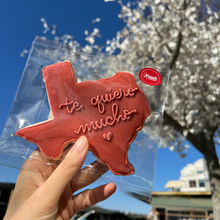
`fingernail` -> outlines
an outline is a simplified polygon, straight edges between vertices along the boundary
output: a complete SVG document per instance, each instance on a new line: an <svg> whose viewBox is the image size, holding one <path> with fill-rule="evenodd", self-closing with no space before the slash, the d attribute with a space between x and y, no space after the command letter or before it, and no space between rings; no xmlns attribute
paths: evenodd
<svg viewBox="0 0 220 220"><path fill-rule="evenodd" d="M73 147L73 150L80 154L82 153L86 146L87 142L87 138L85 136L81 136L77 141Z"/></svg>

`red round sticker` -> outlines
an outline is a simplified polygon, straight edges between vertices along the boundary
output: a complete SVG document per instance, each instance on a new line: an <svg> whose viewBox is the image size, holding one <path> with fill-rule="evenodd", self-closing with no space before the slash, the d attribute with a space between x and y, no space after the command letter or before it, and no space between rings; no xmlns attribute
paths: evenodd
<svg viewBox="0 0 220 220"><path fill-rule="evenodd" d="M162 81L162 79L160 73L156 70L152 68L146 68L142 69L139 73L139 77L142 82L148 85L154 85L152 86L160 85Z"/></svg>

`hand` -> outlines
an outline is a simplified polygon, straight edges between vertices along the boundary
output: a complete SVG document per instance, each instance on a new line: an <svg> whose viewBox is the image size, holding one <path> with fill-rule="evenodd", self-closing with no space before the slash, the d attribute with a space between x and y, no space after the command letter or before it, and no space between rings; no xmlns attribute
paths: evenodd
<svg viewBox="0 0 220 220"><path fill-rule="evenodd" d="M80 171L86 156L88 149L88 143L86 138L82 135L71 149L64 151L64 158L62 162L58 161L56 165L47 165L51 162L42 156L39 150L35 150L28 160L24 164L18 177L14 192L6 214L3 220L20 220L18 219L27 220L39 219L50 220L55 219L59 220L70 219L74 214L87 207L106 199L114 193L116 189L115 184L111 183L97 187L93 189L87 190L73 196L76 191L92 183L108 170L107 166L100 164L96 161L92 165L87 167ZM95 175L90 174L95 172Z"/></svg>

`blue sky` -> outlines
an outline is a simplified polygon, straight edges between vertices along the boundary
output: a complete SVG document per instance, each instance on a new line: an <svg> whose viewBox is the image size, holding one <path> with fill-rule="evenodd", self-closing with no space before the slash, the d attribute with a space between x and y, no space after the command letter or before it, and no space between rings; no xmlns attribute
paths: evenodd
<svg viewBox="0 0 220 220"><path fill-rule="evenodd" d="M27 56L24 58L20 57L20 54L25 47L30 47L32 42L36 36L43 36L43 27L40 18L44 18L49 22L56 25L61 35L68 33L74 36L75 40L82 44L85 37L84 32L90 25L92 20L98 17L101 18L101 22L97 23L96 26L101 32L102 38L98 40L99 44L115 36L117 31L121 29L121 23L117 16L120 10L119 5L113 2L106 3L102 0L90 1L92 0L63 0L61 1L53 0L44 1L46 0L31 1L25 0L21 1L13 0L1 1L0 14L0 104L0 133L3 128L20 79L26 62ZM177 154L169 151L168 149L159 149L158 153L154 186L154 191L164 191L164 185L171 179L175 180L179 178L181 169L188 163L192 163L203 156L193 148L188 151L188 156L183 159L179 159ZM100 206L111 209L147 214L149 210L150 206L144 203L118 192L107 201L100 203ZM0 167L0 182L15 182L19 171L8 168Z"/></svg>

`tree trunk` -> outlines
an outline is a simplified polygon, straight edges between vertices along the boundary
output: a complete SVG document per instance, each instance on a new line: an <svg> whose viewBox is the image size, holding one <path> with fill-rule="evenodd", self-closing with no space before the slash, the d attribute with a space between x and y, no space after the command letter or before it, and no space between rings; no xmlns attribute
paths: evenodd
<svg viewBox="0 0 220 220"><path fill-rule="evenodd" d="M208 145L207 147L209 150L209 152L204 155L206 160L207 166L209 173L209 177L211 190L212 196L213 209L215 220L216 220L220 219L220 167L219 162L215 149L215 147L213 139L212 139L206 144ZM210 150L211 149L213 150Z"/></svg>
<svg viewBox="0 0 220 220"><path fill-rule="evenodd" d="M194 135L189 131L186 137L185 138L200 152L204 155L206 161L209 174L210 185L210 189L212 194L212 199L213 209L215 220L220 220L220 166L217 154L216 155L215 145L213 139L215 132L218 129L209 127L210 134L208 137L202 132L198 135ZM184 129L187 129L178 123L178 122L165 112L164 113L164 118L163 125L168 125L175 129L179 133L183 134Z"/></svg>

